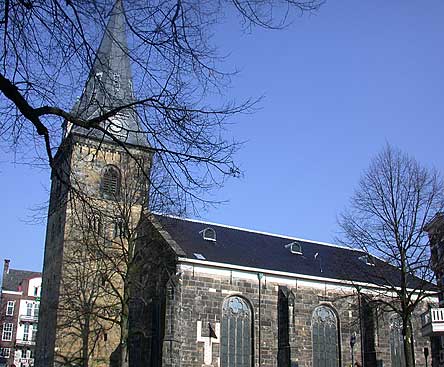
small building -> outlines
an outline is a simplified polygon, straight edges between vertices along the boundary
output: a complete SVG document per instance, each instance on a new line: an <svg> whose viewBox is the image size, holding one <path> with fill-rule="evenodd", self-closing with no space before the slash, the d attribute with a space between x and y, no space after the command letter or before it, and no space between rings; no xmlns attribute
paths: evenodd
<svg viewBox="0 0 444 367"><path fill-rule="evenodd" d="M0 341L0 366L30 367L34 365L34 354L38 321L42 277L40 272L12 269L10 267L10 260L4 260L4 264L1 293L0 310L1 314L0 319L1 336Z"/></svg>
<svg viewBox="0 0 444 367"><path fill-rule="evenodd" d="M430 307L422 316L422 335L430 338L432 347L431 351L433 367L444 367L444 213L437 213L433 219L423 228L427 232L429 239L431 258L431 267L435 275L438 288L438 295L439 303L434 307Z"/></svg>

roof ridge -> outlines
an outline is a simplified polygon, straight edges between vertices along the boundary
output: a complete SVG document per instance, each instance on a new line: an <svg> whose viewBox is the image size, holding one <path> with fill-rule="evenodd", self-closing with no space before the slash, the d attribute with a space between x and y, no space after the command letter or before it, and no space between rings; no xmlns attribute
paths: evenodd
<svg viewBox="0 0 444 367"><path fill-rule="evenodd" d="M306 239L285 235L267 232L251 229L235 226L206 221L197 219L185 218L173 215L170 215L157 212L153 212L154 215L157 215L185 221L204 224L213 225L226 228L243 231L253 233L269 236L277 237L296 241L300 241L326 246L340 248L352 251L356 251L364 253L366 252L362 250L355 248L325 242Z"/></svg>

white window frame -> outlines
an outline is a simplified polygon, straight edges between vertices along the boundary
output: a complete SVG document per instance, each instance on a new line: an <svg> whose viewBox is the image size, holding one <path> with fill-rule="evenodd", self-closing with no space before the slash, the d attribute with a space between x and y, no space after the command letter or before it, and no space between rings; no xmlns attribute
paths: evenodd
<svg viewBox="0 0 444 367"><path fill-rule="evenodd" d="M37 324L34 323L32 326L31 337L31 341L35 342L36 341L37 329Z"/></svg>
<svg viewBox="0 0 444 367"><path fill-rule="evenodd" d="M2 356L4 358L10 358L11 352L11 348L3 347L2 347L0 352L0 356Z"/></svg>
<svg viewBox="0 0 444 367"><path fill-rule="evenodd" d="M23 341L29 341L30 327L30 325L26 323L26 324L23 325Z"/></svg>
<svg viewBox="0 0 444 367"><path fill-rule="evenodd" d="M31 302L27 302L26 305L26 316L30 316L29 317L33 315L33 306Z"/></svg>
<svg viewBox="0 0 444 367"><path fill-rule="evenodd" d="M300 243L298 242L294 242L290 244L290 249L291 253L301 255L303 254L302 249L302 247Z"/></svg>
<svg viewBox="0 0 444 367"><path fill-rule="evenodd" d="M38 318L39 314L39 304L37 301L35 304L34 302L33 311L33 316L36 318Z"/></svg>
<svg viewBox="0 0 444 367"><path fill-rule="evenodd" d="M13 316L14 312L15 305L15 301L8 301L7 304L6 311L6 315L9 316Z"/></svg>
<svg viewBox="0 0 444 367"><path fill-rule="evenodd" d="M204 240L216 242L217 241L216 232L213 228L209 227L208 227L198 233L202 234Z"/></svg>
<svg viewBox="0 0 444 367"><path fill-rule="evenodd" d="M13 327L13 323L3 323L2 334L2 341L12 341Z"/></svg>

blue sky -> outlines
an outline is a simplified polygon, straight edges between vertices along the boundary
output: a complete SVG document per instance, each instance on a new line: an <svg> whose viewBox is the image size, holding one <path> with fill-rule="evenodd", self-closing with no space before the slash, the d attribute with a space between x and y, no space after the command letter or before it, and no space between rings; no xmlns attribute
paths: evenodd
<svg viewBox="0 0 444 367"><path fill-rule="evenodd" d="M444 31L444 1L429 0L426 5L411 0L383 1L330 0L314 15L297 18L286 30L270 31L255 29L249 33L241 33L239 24L228 13L226 22L217 27L214 40L223 54L230 53L225 68L241 70L228 91L228 98L264 97L256 113L234 117L228 135L247 142L236 157L245 174L242 179L229 181L221 191L211 193L212 198L229 200L226 204L201 213L201 218L216 222L321 241L332 242L337 234L336 216L346 207L360 176L372 157L388 142L417 158L420 162L443 171L444 135L444 52L442 46ZM0 248L1 258L11 258L11 267L40 270L43 258L45 224L27 224L35 209L44 205L48 196L49 172L11 163L11 156L2 150L0 154L0 188L3 230Z"/></svg>

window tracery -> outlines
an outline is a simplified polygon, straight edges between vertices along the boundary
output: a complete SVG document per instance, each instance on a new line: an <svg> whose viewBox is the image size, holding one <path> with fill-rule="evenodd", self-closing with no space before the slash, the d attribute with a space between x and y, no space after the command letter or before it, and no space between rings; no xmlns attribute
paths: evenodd
<svg viewBox="0 0 444 367"><path fill-rule="evenodd" d="M405 367L405 361L403 341L402 328L402 322L401 318L397 315L393 315L390 319L390 343L391 363L392 367Z"/></svg>
<svg viewBox="0 0 444 367"><path fill-rule="evenodd" d="M223 305L222 315L221 336L221 344L220 355L221 367L247 367L252 365L252 316L250 307L246 301L242 298L237 296L233 296L226 299Z"/></svg>
<svg viewBox="0 0 444 367"><path fill-rule="evenodd" d="M318 306L314 311L312 317L312 333L313 355L313 367L339 367L339 349L338 326L338 320L336 315L330 307L324 306Z"/></svg>

